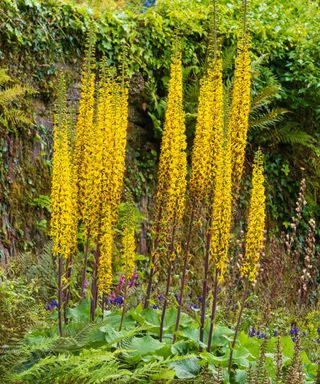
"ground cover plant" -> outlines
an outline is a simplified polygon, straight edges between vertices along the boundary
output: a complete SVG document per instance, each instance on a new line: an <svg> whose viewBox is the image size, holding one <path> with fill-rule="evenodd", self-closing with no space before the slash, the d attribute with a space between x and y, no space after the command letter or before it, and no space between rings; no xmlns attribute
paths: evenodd
<svg viewBox="0 0 320 384"><path fill-rule="evenodd" d="M3 383L145 383L186 382L203 383L320 383L319 253L316 221L310 214L306 198L308 187L305 179L301 179L293 217L289 217L282 233L269 219L268 193L274 182L265 170L268 156L268 146L262 146L268 132L288 117L289 109L273 106L280 87L272 82L261 88L257 85L264 69L258 60L253 61L250 4L245 0L238 9L237 48L230 55L219 34L224 16L224 3L214 0L210 5L210 27L206 40L205 57L194 106L186 104L184 57L188 44L177 32L170 39L170 65L163 114L160 118L161 142L157 167L146 211L140 212L134 185L130 185L128 148L130 99L133 74L127 60L131 47L124 44L116 62L112 62L97 50L99 31L95 22L89 22L82 65L79 101L72 101L68 89L72 87L68 71L60 70L56 77L56 94L54 107L50 197L43 196L32 203L46 209L50 222L47 234L50 239L41 253L24 252L4 263L0 277L0 308L2 314L0 328L0 375ZM1 106L14 102L17 92L23 96L28 88L5 88L0 95ZM188 118L192 111L195 128L192 141L188 134ZM6 125L12 120L18 127L21 123L0 110ZM110 3L116 13L127 5ZM147 2L141 12L146 12L155 4ZM260 136L251 148L250 135ZM21 111L22 122L28 124L28 119ZM11 78L3 71L4 84ZM131 4L133 13L138 4Z"/></svg>

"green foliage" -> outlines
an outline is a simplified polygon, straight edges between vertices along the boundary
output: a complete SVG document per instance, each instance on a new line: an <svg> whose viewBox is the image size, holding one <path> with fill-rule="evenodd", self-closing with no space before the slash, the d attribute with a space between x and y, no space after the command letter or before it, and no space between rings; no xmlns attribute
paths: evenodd
<svg viewBox="0 0 320 384"><path fill-rule="evenodd" d="M13 80L8 74L6 69L0 67L0 124L8 131L16 131L19 127L31 124L32 120L27 115L20 107L25 103L24 99L27 93L32 93L31 88L25 87L18 84L12 84Z"/></svg>
<svg viewBox="0 0 320 384"><path fill-rule="evenodd" d="M195 380L207 378L208 383L220 382L223 376L226 383L245 383L249 366L251 366L252 376L262 379L260 375L263 369L265 378L275 378L276 371L274 363L276 359L278 338L273 337L267 341L254 337L250 337L244 332L240 333L234 352L233 367L230 379L227 370L230 347L233 330L221 325L216 325L213 336L213 349L211 353L204 351L199 353L199 321L184 313L182 314L181 325L177 341L172 344L172 331L174 330L176 309L171 307L167 313L165 321L166 336L163 342L158 342L161 311L151 309L143 310L141 306L128 310L122 329L118 331L121 314L118 310L106 311L103 319L99 319L94 323L89 323L89 302L84 300L80 305L71 309L69 314L70 322L64 329L64 337L59 339L55 326L34 331L13 349L7 351L6 361L12 361L6 377L7 382L55 382L60 383L69 382L80 383L84 382L97 383L132 383L139 382L144 383L175 379L186 380ZM290 336L282 336L283 372L296 364L302 364L306 373L307 382L311 383L316 374L317 366L311 363L306 354L300 351L298 360L297 349ZM206 338L209 329L206 325Z"/></svg>
<svg viewBox="0 0 320 384"><path fill-rule="evenodd" d="M11 341L18 340L31 326L36 324L40 319L40 315L41 311L34 297L37 293L37 288L35 282L27 283L23 278L9 279L0 271L0 311L1 315L0 330L0 347Z"/></svg>
<svg viewBox="0 0 320 384"><path fill-rule="evenodd" d="M0 252L0 257L3 262L7 262L9 256L17 252L16 240L21 238L27 232L36 232L36 228L43 231L46 227L46 221L42 212L40 214L34 213L29 203L35 193L42 193L46 188L45 180L49 173L43 158L45 144L42 139L39 127L33 125L31 102L32 91L30 87L22 85L11 77L6 69L0 68L0 127L1 132L0 149L0 180L2 187L0 193L0 237L1 241ZM27 248L30 238L25 238L24 244ZM29 215L31 210L33 214Z"/></svg>

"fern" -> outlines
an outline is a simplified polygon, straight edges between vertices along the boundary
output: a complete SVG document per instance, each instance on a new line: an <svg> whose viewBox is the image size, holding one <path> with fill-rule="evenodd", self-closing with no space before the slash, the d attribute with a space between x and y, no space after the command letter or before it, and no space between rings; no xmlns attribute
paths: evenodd
<svg viewBox="0 0 320 384"><path fill-rule="evenodd" d="M28 87L23 86L19 84L15 84L11 85L13 81L11 77L8 74L6 69L0 67L0 123L8 129L15 131L17 126L31 124L32 120L27 116L25 112L20 109L21 99L28 93L32 93L32 89Z"/></svg>
<svg viewBox="0 0 320 384"><path fill-rule="evenodd" d="M12 375L14 380L21 380L26 383L31 382L80 383L94 383L123 382L123 379L130 374L117 359L116 353L113 353L102 348L96 350L90 349L84 350L78 355L62 354L49 356L41 360L30 368L16 375Z"/></svg>
<svg viewBox="0 0 320 384"><path fill-rule="evenodd" d="M8 75L7 70L8 69L0 68L0 87L4 86L6 84L11 81L11 77Z"/></svg>
<svg viewBox="0 0 320 384"><path fill-rule="evenodd" d="M34 279L38 281L39 293L42 299L46 302L48 302L55 292L56 288L56 278L55 280L56 272L55 263L52 254L52 243L50 240L44 247L40 254L36 256L32 254L23 252L17 255L14 261L15 269L16 269L15 273L26 277L30 281Z"/></svg>
<svg viewBox="0 0 320 384"><path fill-rule="evenodd" d="M294 125L287 125L282 128L278 130L278 142L281 143L286 143L291 145L298 144L304 146L308 148L313 149L315 148L316 141L313 137L303 130L298 127Z"/></svg>
<svg viewBox="0 0 320 384"><path fill-rule="evenodd" d="M105 346L98 349L84 349L78 354L65 353L61 354L48 356L40 360L35 364L19 373L11 374L11 380L20 381L24 383L40 382L57 383L88 383L92 384L113 383L150 383L152 376L160 374L162 370L169 370L168 365L173 362L187 358L179 356L158 361L152 361L139 366L134 369L127 363L121 359L121 349L114 352L109 351Z"/></svg>
<svg viewBox="0 0 320 384"><path fill-rule="evenodd" d="M272 85L268 85L258 92L253 98L251 104L251 113L256 110L262 108L260 107L264 107L272 102L274 98L278 95L281 89L280 85L278 84L270 84Z"/></svg>
<svg viewBox="0 0 320 384"><path fill-rule="evenodd" d="M288 112L288 110L283 108L275 108L270 111L265 113L260 112L258 116L257 115L256 117L257 113L251 114L249 123L250 125L250 129L253 129L259 132L267 128L274 127L275 123L279 122L282 118L284 114Z"/></svg>

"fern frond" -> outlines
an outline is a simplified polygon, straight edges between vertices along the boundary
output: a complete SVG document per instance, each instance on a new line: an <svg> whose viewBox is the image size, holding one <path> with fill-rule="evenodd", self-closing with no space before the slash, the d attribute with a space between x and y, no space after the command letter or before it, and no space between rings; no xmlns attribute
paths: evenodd
<svg viewBox="0 0 320 384"><path fill-rule="evenodd" d="M49 356L43 359L28 369L14 376L14 380L21 380L26 383L30 382L69 383L90 383L94 384L116 382L125 382L124 379L132 374L130 371L124 368L122 363L117 359L114 353L101 348L97 350L92 349L84 350L78 355L62 354Z"/></svg>
<svg viewBox="0 0 320 384"><path fill-rule="evenodd" d="M24 112L16 108L11 108L7 110L4 113L6 119L9 123L17 125L28 125L32 124L32 119L27 116Z"/></svg>
<svg viewBox="0 0 320 384"><path fill-rule="evenodd" d="M3 106L7 106L16 100L20 97L24 95L28 92L29 88L19 85L14 85L14 86L4 89L0 91L0 105Z"/></svg>
<svg viewBox="0 0 320 384"><path fill-rule="evenodd" d="M263 88L263 89L256 93L251 102L251 112L257 109L267 105L276 97L281 89L281 86L277 84L272 84Z"/></svg>
<svg viewBox="0 0 320 384"><path fill-rule="evenodd" d="M0 68L0 87L1 87L5 84L6 84L12 80L10 76L8 75L7 70L8 69Z"/></svg>
<svg viewBox="0 0 320 384"><path fill-rule="evenodd" d="M274 126L276 122L279 122L284 114L290 112L286 109L282 108L274 108L269 112L261 114L257 117L255 117L251 116L249 123L249 129L253 129L259 131L261 131L267 128Z"/></svg>
<svg viewBox="0 0 320 384"><path fill-rule="evenodd" d="M280 128L277 132L276 143L281 143L288 144L292 145L297 144L313 149L315 148L316 141L315 138L300 128L296 126L289 125L285 125L285 126Z"/></svg>

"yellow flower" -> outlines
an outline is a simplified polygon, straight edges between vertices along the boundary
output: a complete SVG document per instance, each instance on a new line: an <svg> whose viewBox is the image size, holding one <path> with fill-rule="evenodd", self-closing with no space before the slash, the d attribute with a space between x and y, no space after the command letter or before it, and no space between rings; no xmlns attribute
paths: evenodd
<svg viewBox="0 0 320 384"><path fill-rule="evenodd" d="M158 175L158 185L156 197L155 220L155 227L158 227L157 234L158 238L162 241L167 242L173 227L177 225L181 222L184 212L185 202L186 180L187 168L186 147L185 124L184 120L183 103L182 72L181 53L174 55L171 66L168 98L161 148Z"/></svg>
<svg viewBox="0 0 320 384"><path fill-rule="evenodd" d="M78 191L79 211L80 216L85 224L86 230L88 230L88 224L90 207L89 196L91 189L90 170L92 166L92 157L94 150L93 146L94 140L94 127L93 123L95 99L94 95L95 89L95 75L93 72L94 66L93 62L94 58L94 40L90 37L89 37L85 60L82 73L81 95L77 122L76 127L75 152L75 164L77 172Z"/></svg>
<svg viewBox="0 0 320 384"><path fill-rule="evenodd" d="M191 174L189 186L191 201L199 208L209 201L212 197L217 166L217 162L221 156L221 151L223 143L224 125L223 85L222 76L222 63L221 59L215 59L212 66L209 67L206 75L201 83L196 127L192 155L192 161Z"/></svg>
<svg viewBox="0 0 320 384"><path fill-rule="evenodd" d="M106 76L101 83L98 104L97 123L100 128L101 140L101 175L96 178L97 187L100 187L100 203L99 207L100 221L99 229L100 243L100 263L98 273L98 278L99 290L104 293L108 293L112 283L112 266L114 230L114 226L117 220L118 211L123 185L123 181L125 166L125 159L127 135L128 95L128 90L126 86L123 82L118 82Z"/></svg>
<svg viewBox="0 0 320 384"><path fill-rule="evenodd" d="M232 97L232 101L230 114L228 131L230 136L231 143L232 165L232 179L234 191L237 194L239 190L241 180L243 172L247 139L248 123L250 110L251 80L251 69L249 37L245 35L238 43L238 51L236 61L235 77L233 86Z"/></svg>
<svg viewBox="0 0 320 384"><path fill-rule="evenodd" d="M230 143L227 139L222 148L222 152L217 161L216 174L214 192L214 203L212 209L212 218L211 235L212 235L210 252L211 258L221 280L223 280L228 261L228 256L230 235L232 214L232 192L231 169L231 158Z"/></svg>
<svg viewBox="0 0 320 384"><path fill-rule="evenodd" d="M264 185L263 162L263 156L260 150L256 153L253 167L251 196L250 201L249 209L248 224L245 242L245 251L244 260L240 270L241 276L247 276L249 281L256 282L257 266L260 258L260 254L262 249L264 240L265 218L265 190Z"/></svg>
<svg viewBox="0 0 320 384"><path fill-rule="evenodd" d="M53 160L52 176L51 199L51 235L54 241L53 254L57 256L62 256L68 258L76 246L77 222L75 219L75 199L72 172L71 153L69 141L68 121L66 102L66 90L63 75L60 80L54 127L54 137Z"/></svg>

